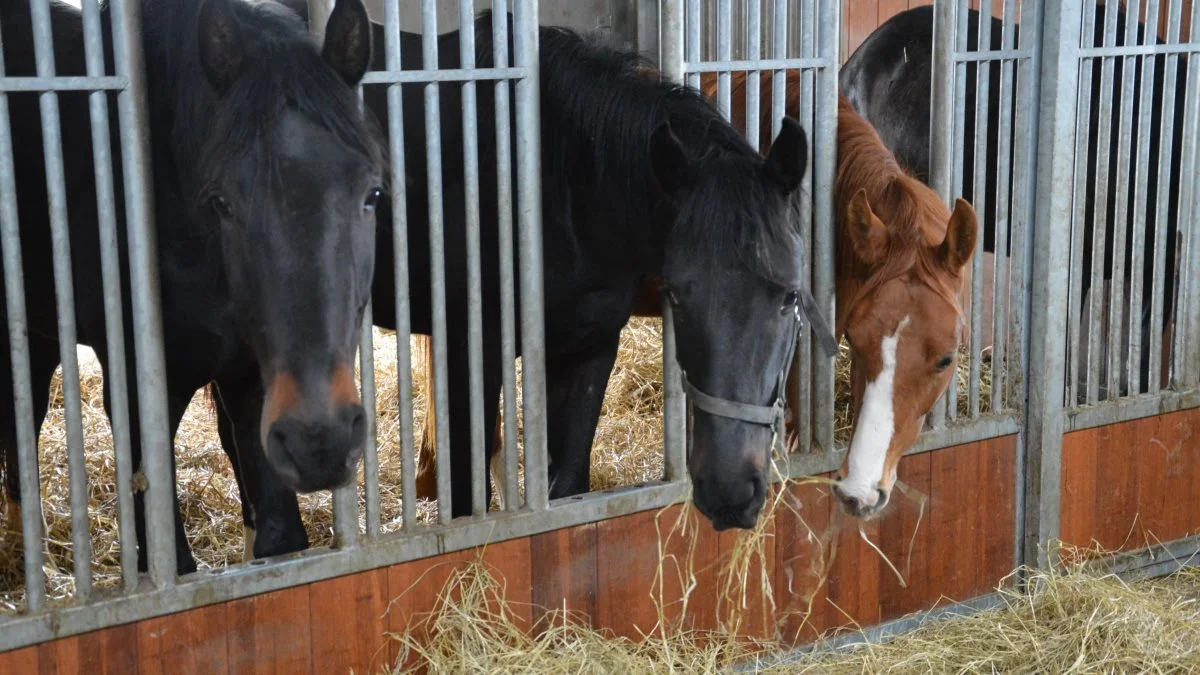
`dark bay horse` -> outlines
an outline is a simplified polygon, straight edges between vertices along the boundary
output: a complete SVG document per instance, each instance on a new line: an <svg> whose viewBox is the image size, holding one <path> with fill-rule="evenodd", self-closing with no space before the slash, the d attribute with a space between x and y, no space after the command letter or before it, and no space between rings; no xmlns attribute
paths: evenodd
<svg viewBox="0 0 1200 675"><path fill-rule="evenodd" d="M1137 122L1143 102L1135 89L1133 102L1124 102L1123 67L1136 67L1133 60L1114 59L1112 92L1102 92L1102 59L1093 59L1084 212L1081 259L1080 298L1092 288L1092 265L1103 259L1103 279L1112 280L1115 236L1119 231L1124 241L1124 285L1129 288L1133 273L1133 252L1145 253L1141 296L1134 299L1141 306L1142 349L1138 393L1148 392L1151 349L1162 349L1158 341L1175 311L1175 281L1183 118L1186 95L1186 59L1179 59L1175 91L1165 92L1166 58L1161 55L1143 60L1154 67L1152 107L1147 138L1142 137ZM873 32L844 64L840 76L841 89L858 111L875 126L884 142L916 176L926 181L929 170L930 113L933 36L933 7L924 6L898 13ZM1000 65L993 61L990 66L987 151L986 203L983 212L983 251L1008 255L1011 247L996 244L997 161L1000 153ZM963 174L963 197L970 200L977 189L972 168L975 162L977 63L971 62L966 67ZM1118 196L1117 180L1121 116L1125 103L1132 103L1132 146L1127 162L1146 149L1149 159L1146 176L1130 168L1126 194ZM1164 95L1174 106L1175 126L1170 140L1169 175L1160 177L1160 158L1163 148ZM1109 165L1102 171L1097 168L1102 114L1108 115ZM1162 285L1163 324L1151 326L1152 290L1155 279ZM1117 10L1115 46L1126 45L1127 28L1125 7L1113 2ZM1104 45L1106 3L1095 8L1094 45ZM979 42L979 12L968 11L968 48L975 50ZM1002 20L990 19L990 49L1002 49ZM1136 212L1135 188L1139 184L1152 190L1141 213ZM1094 252L1095 224L1102 216L1105 230L1103 252ZM1169 200L1161 205L1153 194L1161 179L1168 181ZM1165 236L1166 259L1154 263L1155 237ZM1134 219L1143 215L1145 223L1159 222L1156 228L1135 229ZM1107 177L1108 195L1097 195L1097 178ZM1008 127L1007 147L1013 149L1020 141ZM1147 38L1145 23L1137 24L1138 43ZM1001 186L1000 199L1009 200L1012 194L1009 186ZM1125 197L1126 211L1117 214L1118 197ZM1141 88L1144 72L1139 67L1134 86ZM1097 205L1103 196L1105 211L1099 214ZM1122 381L1121 394L1130 393L1130 388ZM1112 94L1110 101L1101 101L1101 93Z"/></svg>
<svg viewBox="0 0 1200 675"><path fill-rule="evenodd" d="M877 514L885 507L895 482L898 462L920 433L926 413L948 388L965 328L963 302L978 230L975 211L961 198L952 213L931 189L904 171L870 126L843 97L839 102L837 175L835 185L836 268L836 336L845 335L852 348L852 394L855 416L854 433L836 493L849 513L864 518ZM771 152L772 78L764 76L760 81L760 143L763 154ZM746 72L731 74L731 122L736 129L746 130ZM641 316L661 316L661 303L654 286L646 285L636 304ZM787 75L785 114L799 116L799 73ZM427 477L436 476L428 423L420 450ZM714 100L717 94L716 76L702 77L702 93ZM791 424L804 401L789 401L789 437L797 432ZM797 391L798 367L789 371L789 391Z"/></svg>
<svg viewBox="0 0 1200 675"><path fill-rule="evenodd" d="M258 391L267 391L261 414L247 419L237 460L253 475L270 475L258 494L291 493L334 488L351 480L364 447L365 419L354 384L352 362L373 275L376 205L382 192L384 166L377 131L361 113L354 90L371 60L371 26L360 0L341 0L331 16L324 45L315 44L302 21L280 6L229 0L144 0L142 11L167 378L169 422L172 437L193 394L213 380L251 374ZM11 93L10 102L36 425L45 419L50 378L59 361L59 333L52 279L50 225L38 93ZM87 93L59 93L78 342L93 347L107 371L108 358L101 276L97 198ZM9 76L35 75L30 9L26 0L0 0L4 62ZM17 505L19 494L9 333L0 338L0 440L5 452L7 498ZM56 68L60 75L85 75L81 10L54 2L52 10ZM116 185L134 472L141 459L121 176ZM138 566L146 568L144 494L136 492ZM195 570L176 504L178 572ZM109 8L102 9L107 64L113 63ZM111 143L118 156L123 145L114 130Z"/></svg>
<svg viewBox="0 0 1200 675"><path fill-rule="evenodd" d="M796 121L788 119L772 153L764 159L698 92L647 76L647 64L635 54L619 51L565 29L540 28L544 281L550 498L558 498L587 491L591 443L620 336L646 279L661 278L676 309L679 359L692 386L713 396L768 409L780 399L804 289L795 192L807 167L807 137ZM464 178L460 86L440 85L447 292L453 517L472 514L468 393ZM765 500L772 427L696 410L690 466L697 507L719 528L752 527ZM493 123L494 88L478 88L482 258L485 437L489 458L494 452L494 429L501 380L495 134ZM432 330L424 105L421 87L408 87L403 92L411 311L413 333L429 335ZM396 326L390 203L381 203L373 307L377 326ZM492 15L486 11L475 20L477 67L492 65ZM440 68L458 67L459 35L455 32L439 36ZM420 35L400 35L404 68L422 68ZM387 120L386 91L370 87L365 93L366 106L381 120ZM269 525L274 530L293 530L301 526L287 511ZM266 525L260 499L253 498L259 540ZM385 68L378 52L373 67ZM219 409L223 416L247 414Z"/></svg>

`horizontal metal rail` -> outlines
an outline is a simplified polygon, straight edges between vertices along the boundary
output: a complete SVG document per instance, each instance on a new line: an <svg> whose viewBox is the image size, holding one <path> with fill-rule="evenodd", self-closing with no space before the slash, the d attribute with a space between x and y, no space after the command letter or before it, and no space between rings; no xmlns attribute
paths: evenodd
<svg viewBox="0 0 1200 675"><path fill-rule="evenodd" d="M46 77L27 76L23 77L0 77L0 92L39 92L62 91L88 91L125 90L129 85L129 78L118 76L50 76Z"/></svg>
<svg viewBox="0 0 1200 675"><path fill-rule="evenodd" d="M1067 409L1064 415L1064 432L1068 432L1123 422L1200 407L1200 390L1190 390L1185 392L1165 391L1135 396Z"/></svg>
<svg viewBox="0 0 1200 675"><path fill-rule="evenodd" d="M363 85L386 84L399 84L445 82L459 82L503 80L518 80L526 77L526 69L522 67L497 68L387 71L370 71L362 79Z"/></svg>
<svg viewBox="0 0 1200 675"><path fill-rule="evenodd" d="M737 60L690 62L684 63L684 73L749 71L820 69L829 67L831 63L828 58L783 58L752 60Z"/></svg>

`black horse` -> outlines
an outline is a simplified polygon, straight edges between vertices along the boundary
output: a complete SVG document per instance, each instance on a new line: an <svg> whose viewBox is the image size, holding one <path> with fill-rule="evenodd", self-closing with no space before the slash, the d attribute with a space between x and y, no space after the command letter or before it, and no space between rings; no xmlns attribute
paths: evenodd
<svg viewBox="0 0 1200 675"><path fill-rule="evenodd" d="M642 59L563 29L540 28L543 237L550 498L559 498L587 491L591 445L622 328L630 317L637 293L646 279L662 276L675 309L679 361L695 388L730 400L768 407L781 392L781 376L790 353L803 276L798 254L801 244L794 193L807 166L807 139L801 127L789 118L765 161L698 91L661 81ZM468 401L466 245L461 87L440 84L447 296L453 516L472 514ZM695 410L690 465L697 505L717 528L753 526L766 495L771 425L745 422ZM478 87L485 411L483 434L491 457L501 378L496 142L493 86ZM412 331L432 332L425 132L422 88L404 90L404 129ZM381 203L373 303L376 326L396 326L390 203ZM252 494L253 514L245 513L247 526L257 526L255 556L284 552L274 542L301 528L293 504L281 510ZM478 67L493 65L492 15L485 11L474 23ZM402 63L405 69L422 68L421 36L401 34ZM440 68L459 67L459 33L439 36ZM366 106L382 121L388 118L385 89L371 87L365 91ZM224 403L218 413L234 425L257 414L252 408ZM381 46L376 51L374 69L385 69ZM304 3L290 0L288 4L304 14Z"/></svg>
<svg viewBox="0 0 1200 675"><path fill-rule="evenodd" d="M370 62L372 29L359 0L341 0L331 16L323 49L312 41L303 22L281 6L225 0L145 0L142 9L169 410L172 437L193 394L214 379L253 373L258 391L267 390L265 410L246 425L267 453L248 452L254 444L231 450L250 475L271 476L258 490L279 492L295 503L292 492L334 488L351 480L364 445L365 417L354 387L352 361L373 274L376 205L381 195L384 166L377 130L362 116L354 90ZM59 360L46 180L37 94L9 94L37 426L45 418L49 380ZM87 93L59 94L79 343L93 346L104 366L108 366L97 213ZM29 6L24 0L0 0L6 74L31 76L35 71ZM0 338L0 442L4 445L8 497L20 499L8 330ZM85 73L80 10L55 3L53 17L57 71L64 76ZM126 339L134 471L141 459L132 340ZM126 336L133 336L123 217L119 223ZM196 569L176 506L178 572ZM139 567L146 568L143 494L136 494ZM107 63L112 63L109 9L103 9ZM122 182L117 177L118 214L124 215ZM121 141L113 132L113 149L119 153Z"/></svg>
<svg viewBox="0 0 1200 675"><path fill-rule="evenodd" d="M1116 214L1120 115L1123 105L1123 67L1136 67L1133 59L1116 59L1110 101L1101 102L1101 59L1093 59L1086 190L1084 201L1081 298L1091 287L1097 195L1096 185L1101 109L1111 111L1109 157L1102 275L1107 280L1113 276L1114 232L1118 226L1125 235L1124 265L1126 289L1132 277L1135 246L1144 254L1141 304L1142 351L1139 394L1148 391L1151 349L1162 349L1158 339L1174 312L1178 209L1187 62L1180 58L1174 93L1165 92L1166 58L1161 55L1145 61L1154 65L1149 138L1139 137L1137 121L1142 104L1139 94L1144 71L1137 69L1132 107L1132 148L1128 156L1135 159L1143 143L1148 143L1148 175L1137 176L1131 167L1126 196L1127 212ZM925 181L929 171L930 111L932 74L933 8L926 5L897 14L875 30L847 60L840 73L841 89L859 112L872 123L896 157ZM1000 64L994 61L989 65L987 162L986 203L983 211L984 251L996 253L997 158L999 154ZM976 82L977 64L971 61L966 68L963 174L963 197L971 201L974 190ZM1174 105L1174 123L1169 162L1169 201L1159 205L1154 192L1158 185L1165 94ZM1160 215L1157 228L1146 227L1140 238L1134 230L1135 186L1140 183L1150 189L1143 214L1148 224ZM1156 277L1163 288L1163 324L1151 327L1152 289ZM979 11L968 10L968 48L974 51L979 43ZM1103 45L1106 5L1096 5L1094 45ZM1115 45L1124 46L1127 37L1125 7L1117 8ZM1003 21L992 17L988 49L1001 50ZM1154 265L1155 236L1165 231L1166 255L1161 267ZM1012 127L1002 130L1009 134L1010 162L1018 140ZM1000 199L1012 199L1012 187L1002 186ZM1012 234L1008 234L1000 255L1009 255ZM1138 23L1138 44L1145 39L1146 25ZM1015 96L1008 110L1015 111Z"/></svg>

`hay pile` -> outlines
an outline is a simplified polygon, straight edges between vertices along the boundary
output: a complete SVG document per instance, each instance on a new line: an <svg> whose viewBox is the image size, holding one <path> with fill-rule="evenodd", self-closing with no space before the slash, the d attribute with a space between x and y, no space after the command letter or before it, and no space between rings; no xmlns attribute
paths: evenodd
<svg viewBox="0 0 1200 675"><path fill-rule="evenodd" d="M661 320L635 317L622 333L618 360L610 379L593 448L592 489L597 490L657 480L662 474L662 413ZM178 485L186 530L200 568L217 568L242 559L241 505L231 467L217 437L215 416L201 393L196 395L184 416L176 438ZM114 454L109 423L103 409L102 375L94 354L87 348L79 349L93 551L93 571L98 587L118 585L120 572ZM46 544L46 568L50 598L65 598L73 588L65 431L60 371L51 383L51 406L39 440ZM382 529L386 532L400 529L402 508L396 339L393 333L376 329L374 335ZM13 611L24 599L21 554L19 524L0 520L0 611ZM301 511L313 546L332 542L331 496L326 492L300 497ZM835 411L839 442L848 442L850 425L849 353L844 344L837 363L838 395ZM413 348L413 390L415 443L423 426L428 401L421 374L425 362ZM430 523L436 516L436 504L418 500L418 519ZM959 367L960 391L966 392L966 359ZM965 413L965 395L960 397L960 409Z"/></svg>
<svg viewBox="0 0 1200 675"><path fill-rule="evenodd" d="M499 581L479 558L449 578L433 612L412 623L404 634L397 636L400 656L391 673L427 666L430 672L549 673L712 673L738 670L768 673L1179 673L1200 671L1200 568L1188 567L1168 578L1128 583L1113 575L1094 575L1075 565L1049 574L1025 569L1031 581L1026 592L1013 590L1012 584L1000 583L1001 608L925 624L916 630L885 642L786 656L783 644L730 637L730 633L704 633L683 631L661 624L640 643L590 628L580 617L561 611L547 613L541 633L523 631Z"/></svg>

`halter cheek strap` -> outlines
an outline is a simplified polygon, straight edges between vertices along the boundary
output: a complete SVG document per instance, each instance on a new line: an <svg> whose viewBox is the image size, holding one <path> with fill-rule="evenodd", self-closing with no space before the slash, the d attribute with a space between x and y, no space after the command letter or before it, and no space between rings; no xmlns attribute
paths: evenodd
<svg viewBox="0 0 1200 675"><path fill-rule="evenodd" d="M774 428L777 438L784 439L784 425L786 405L786 381L795 352L800 331L803 326L802 312L812 322L816 339L829 357L837 353L837 342L820 312L814 299L805 289L799 293L799 305L791 334L790 347L778 377L773 402L769 405L758 405L739 402L710 395L697 388L689 381L686 371L681 372L684 387L690 405L689 414L688 445L690 454L692 439L690 424L692 408L699 409L711 415Z"/></svg>

